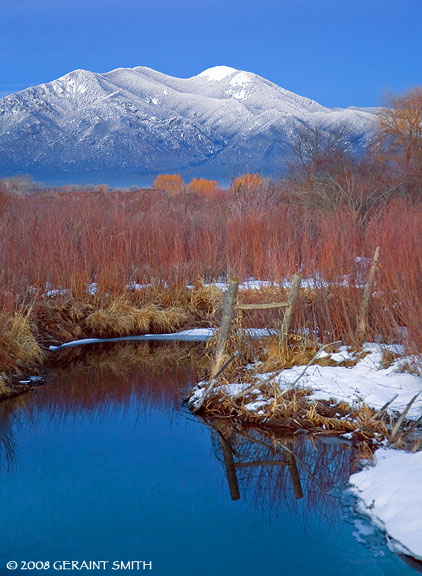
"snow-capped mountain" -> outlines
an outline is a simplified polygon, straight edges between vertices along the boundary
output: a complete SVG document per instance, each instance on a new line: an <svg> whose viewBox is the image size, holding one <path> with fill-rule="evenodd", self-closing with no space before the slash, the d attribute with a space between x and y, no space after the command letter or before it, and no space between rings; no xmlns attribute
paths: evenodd
<svg viewBox="0 0 422 576"><path fill-rule="evenodd" d="M160 172L177 172L225 179L244 170L275 174L281 172L296 130L301 125L316 125L330 133L347 123L353 145L359 147L365 142L373 127L375 110L354 108L340 109L325 108L314 101L294 94L255 74L224 66L216 66L188 79L171 77L145 67L121 68L105 73L76 70L54 81L24 90L0 99L0 175L5 176L24 171L44 180L103 181L139 175L144 177Z"/></svg>

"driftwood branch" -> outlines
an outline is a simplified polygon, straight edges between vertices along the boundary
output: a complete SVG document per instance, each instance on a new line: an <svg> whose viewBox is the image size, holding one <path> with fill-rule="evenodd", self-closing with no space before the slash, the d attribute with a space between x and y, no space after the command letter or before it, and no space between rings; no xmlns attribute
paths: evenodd
<svg viewBox="0 0 422 576"><path fill-rule="evenodd" d="M290 386L290 388L293 388L305 374L308 369L318 358L321 352L328 347L341 343L341 341L336 341L331 343L321 346L317 352L313 357L309 363L308 363L300 374Z"/></svg>
<svg viewBox="0 0 422 576"><path fill-rule="evenodd" d="M394 401L394 400L400 395L396 393L390 400L381 407L381 409L376 412L372 418L372 420L376 420L380 418L384 413L387 409Z"/></svg>
<svg viewBox="0 0 422 576"><path fill-rule="evenodd" d="M390 441L393 441L395 438L405 418L411 407L416 400L419 396L420 393L418 393L410 400L405 409L399 418L395 425L393 429L390 437Z"/></svg>
<svg viewBox="0 0 422 576"><path fill-rule="evenodd" d="M264 380L256 382L249 386L245 389L241 391L236 394L232 395L231 399L233 400L237 400L245 396L251 392L255 389L259 389L264 385L269 383L275 379L279 374L281 374L284 369L282 369L274 373L269 377Z"/></svg>
<svg viewBox="0 0 422 576"><path fill-rule="evenodd" d="M193 407L192 405L192 410L194 413L199 411L202 406L204 402L211 392L215 386L218 380L218 378L222 373L230 364L234 359L240 355L240 351L236 351L232 357L228 359L211 380L203 395Z"/></svg>

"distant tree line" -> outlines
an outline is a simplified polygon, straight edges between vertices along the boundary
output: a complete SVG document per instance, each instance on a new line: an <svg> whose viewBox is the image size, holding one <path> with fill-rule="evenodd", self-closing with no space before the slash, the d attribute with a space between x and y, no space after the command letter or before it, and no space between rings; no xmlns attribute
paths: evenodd
<svg viewBox="0 0 422 576"><path fill-rule="evenodd" d="M365 222L375 207L380 207L394 195L404 195L415 198L420 196L422 189L422 88L414 88L401 96L391 95L387 98L386 105L379 111L378 120L362 154L352 154L353 146L351 131L346 123L331 133L316 125L302 125L292 138L290 154L286 161L287 174L280 182L272 184L283 188L289 195L291 199L317 209L331 208L338 205L349 209ZM190 192L211 198L218 198L222 191L217 181L195 178L187 185L179 174L159 174L153 184L153 188L174 195ZM258 173L249 173L233 178L229 190L238 197L251 197L259 193L268 192L269 182Z"/></svg>

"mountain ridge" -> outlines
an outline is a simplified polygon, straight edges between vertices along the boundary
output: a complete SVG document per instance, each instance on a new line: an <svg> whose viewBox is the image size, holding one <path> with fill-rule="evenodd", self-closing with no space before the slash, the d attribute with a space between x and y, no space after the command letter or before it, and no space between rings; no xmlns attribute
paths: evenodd
<svg viewBox="0 0 422 576"><path fill-rule="evenodd" d="M376 117L376 109L348 108L327 108L308 98L297 95L253 73L222 66L209 68L190 78L179 78L165 75L150 68L138 66L134 68L118 68L101 74L82 69L74 70L53 81L28 88L0 99L0 175L6 176L25 171L37 178L77 181L91 180L108 181L112 175L116 178L152 178L156 173L177 171L182 173L226 179L247 169L274 176L282 171L284 159L290 154L292 139L300 126L318 126L325 132L334 132L346 123L350 137L350 145L358 150L368 142Z"/></svg>

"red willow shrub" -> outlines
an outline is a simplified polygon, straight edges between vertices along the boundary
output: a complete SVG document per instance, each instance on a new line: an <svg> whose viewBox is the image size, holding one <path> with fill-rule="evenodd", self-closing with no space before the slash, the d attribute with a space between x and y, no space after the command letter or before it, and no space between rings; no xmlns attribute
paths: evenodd
<svg viewBox="0 0 422 576"><path fill-rule="evenodd" d="M362 221L352 207L340 205L320 210L292 199L287 185L262 184L259 191L220 191L218 195L190 192L174 195L161 190L140 190L128 192L75 189L70 191L46 190L22 197L9 195L1 189L0 234L1 308L9 310L26 298L38 298L48 290L67 290L77 297L86 297L87 286L95 281L99 294L121 295L129 283L166 282L170 288L184 286L201 277L210 282L235 274L244 279L251 277L280 283L301 268L305 278L312 278L314 290L304 289L296 314L294 326L298 331L306 326L308 333L325 341L340 339L353 344L357 316L370 260L377 245L381 247L380 265L377 272L370 312L368 338L403 342L413 349L422 351L422 330L420 325L422 294L422 203L395 197Z"/></svg>

